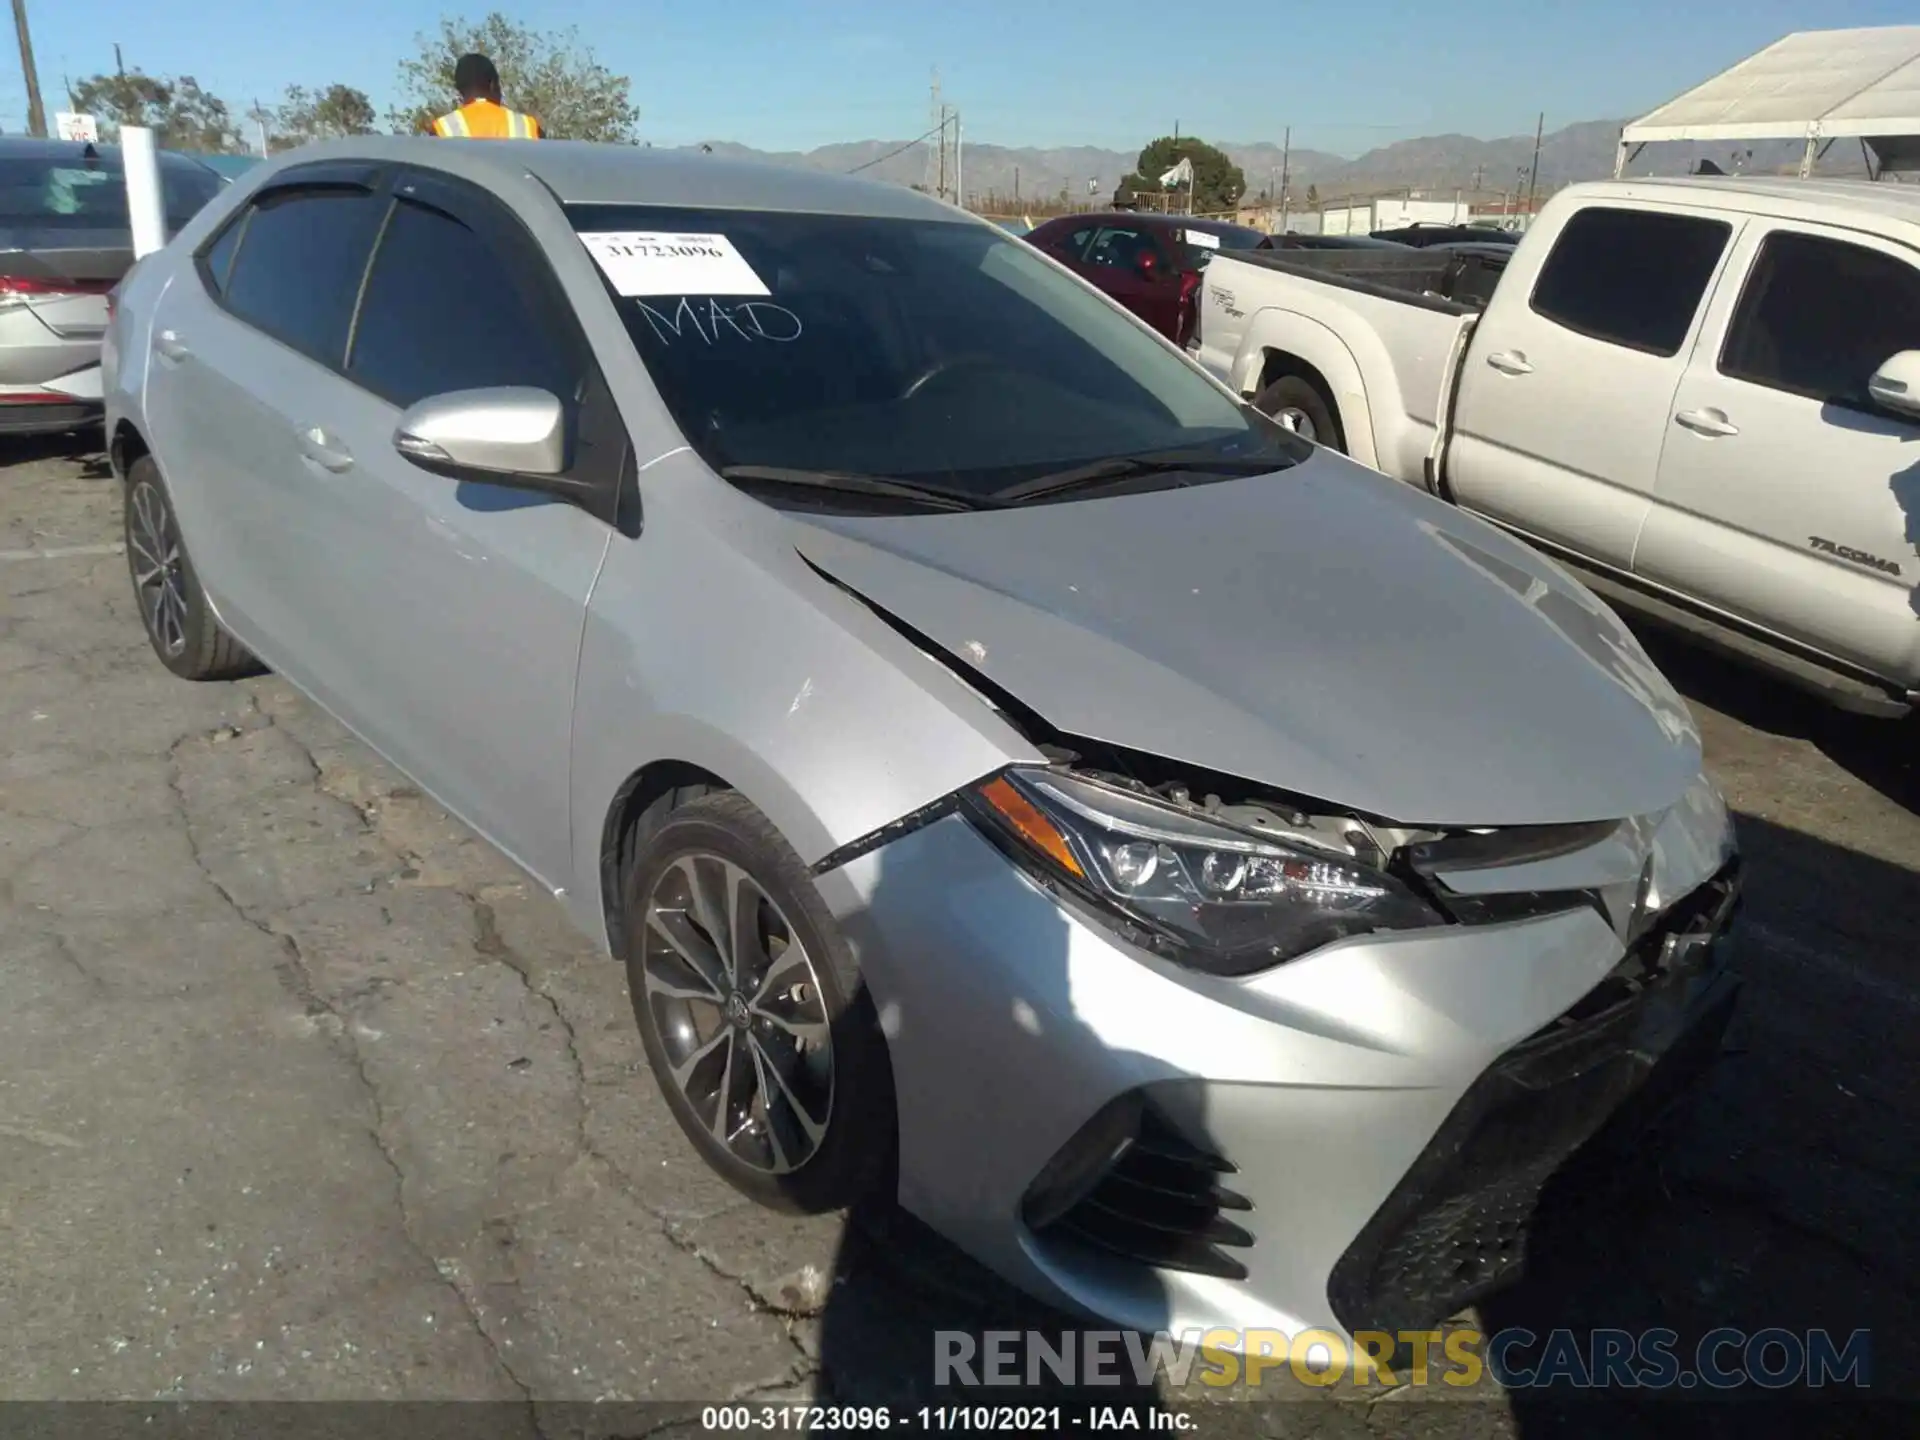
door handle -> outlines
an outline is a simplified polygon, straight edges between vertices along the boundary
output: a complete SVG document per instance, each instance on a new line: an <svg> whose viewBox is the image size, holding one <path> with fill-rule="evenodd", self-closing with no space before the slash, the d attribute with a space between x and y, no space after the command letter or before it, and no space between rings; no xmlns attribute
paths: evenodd
<svg viewBox="0 0 1920 1440"><path fill-rule="evenodd" d="M1509 352L1496 352L1486 357L1486 363L1500 372L1510 375L1522 375L1531 373L1533 368L1522 351Z"/></svg>
<svg viewBox="0 0 1920 1440"><path fill-rule="evenodd" d="M170 329L160 331L155 335L152 348L163 359L176 362L189 358L192 352L177 332Z"/></svg>
<svg viewBox="0 0 1920 1440"><path fill-rule="evenodd" d="M319 426L305 427L300 433L299 440L302 455L307 461L330 473L339 473L350 469L354 462L350 450Z"/></svg>
<svg viewBox="0 0 1920 1440"><path fill-rule="evenodd" d="M1738 427L1730 423L1724 411L1717 408L1709 407L1701 409L1678 412L1674 417L1675 422L1701 435L1711 437L1724 437L1738 435Z"/></svg>

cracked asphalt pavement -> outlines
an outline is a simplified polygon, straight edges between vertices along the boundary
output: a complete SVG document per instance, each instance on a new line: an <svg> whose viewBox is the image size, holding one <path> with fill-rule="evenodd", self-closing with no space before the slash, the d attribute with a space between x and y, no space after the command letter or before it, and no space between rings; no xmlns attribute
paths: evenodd
<svg viewBox="0 0 1920 1440"><path fill-rule="evenodd" d="M532 1434L543 1406L602 1399L675 1402L668 1419L735 1396L921 1402L929 1396L933 1330L1053 1325L910 1222L786 1217L758 1210L709 1175L677 1132L637 1044L622 973L567 926L556 904L277 678L199 687L172 679L150 656L118 550L120 489L98 458L73 442L13 442L0 451L0 1309L0 1397L16 1399L487 1399ZM1920 792L1915 725L1851 720L1657 638L1656 657L1694 701L1750 856L1745 1015L1718 1066L1633 1159L1571 1177L1548 1204L1528 1281L1481 1311L1486 1326L1872 1328L1874 1389L1912 1394L1920 1288L1920 1144ZM1524 1392L1443 1406L1403 1392L1367 1407L1218 1407L1207 1433L1529 1434L1548 1427Z"/></svg>

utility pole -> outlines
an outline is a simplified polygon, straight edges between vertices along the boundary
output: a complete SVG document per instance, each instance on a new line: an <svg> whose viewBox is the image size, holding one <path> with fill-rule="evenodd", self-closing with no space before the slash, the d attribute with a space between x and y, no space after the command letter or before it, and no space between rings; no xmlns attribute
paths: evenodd
<svg viewBox="0 0 1920 1440"><path fill-rule="evenodd" d="M125 69L122 57L121 47L118 43L114 43L114 49L117 75L121 78L125 77Z"/></svg>
<svg viewBox="0 0 1920 1440"><path fill-rule="evenodd" d="M13 0L13 10L28 105L27 121L29 136L44 138L48 135L46 120L33 53L28 20L24 0Z"/></svg>
<svg viewBox="0 0 1920 1440"><path fill-rule="evenodd" d="M1284 233L1287 216L1287 198L1290 176L1290 125L1284 131L1279 201L1281 209L1280 214L1280 230Z"/></svg>
<svg viewBox="0 0 1920 1440"><path fill-rule="evenodd" d="M1537 179L1544 124L1544 112L1541 112L1537 122L1535 143L1532 163L1529 173L1527 200L1527 210L1530 217L1533 213L1535 190Z"/></svg>
<svg viewBox="0 0 1920 1440"><path fill-rule="evenodd" d="M939 75L936 67L931 73L930 125L928 133L936 138L936 146L928 151L924 187L937 197L944 187L945 133L945 107L941 100Z"/></svg>
<svg viewBox="0 0 1920 1440"><path fill-rule="evenodd" d="M250 116L255 121L258 131L261 157L269 156L269 146L266 122L268 114L256 98Z"/></svg>

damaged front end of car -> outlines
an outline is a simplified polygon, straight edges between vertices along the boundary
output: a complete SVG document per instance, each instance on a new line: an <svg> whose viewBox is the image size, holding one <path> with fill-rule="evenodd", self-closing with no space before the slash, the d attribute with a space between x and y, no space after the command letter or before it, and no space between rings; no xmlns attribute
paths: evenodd
<svg viewBox="0 0 1920 1440"><path fill-rule="evenodd" d="M1143 1327L1422 1328L1516 1278L1525 1261L1530 1218L1546 1183L1637 1099L1648 1104L1712 1055L1733 1003L1725 940L1739 896L1739 865L1725 804L1706 778L1659 813L1563 824L1414 825L1059 729L968 661L834 580L993 710L1042 760L1012 764L820 861L814 871L871 973L901 1092L901 1200L989 1265L1029 1289L1107 1319Z"/></svg>

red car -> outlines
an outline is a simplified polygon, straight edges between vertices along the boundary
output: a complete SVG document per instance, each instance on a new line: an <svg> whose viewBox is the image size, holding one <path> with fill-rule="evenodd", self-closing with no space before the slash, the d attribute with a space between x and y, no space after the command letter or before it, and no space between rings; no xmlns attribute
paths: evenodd
<svg viewBox="0 0 1920 1440"><path fill-rule="evenodd" d="M1117 212L1069 215L1044 222L1023 237L1081 275L1177 344L1184 344L1192 332L1202 271L1214 251L1262 248L1270 241L1265 233L1228 222L1176 216Z"/></svg>

